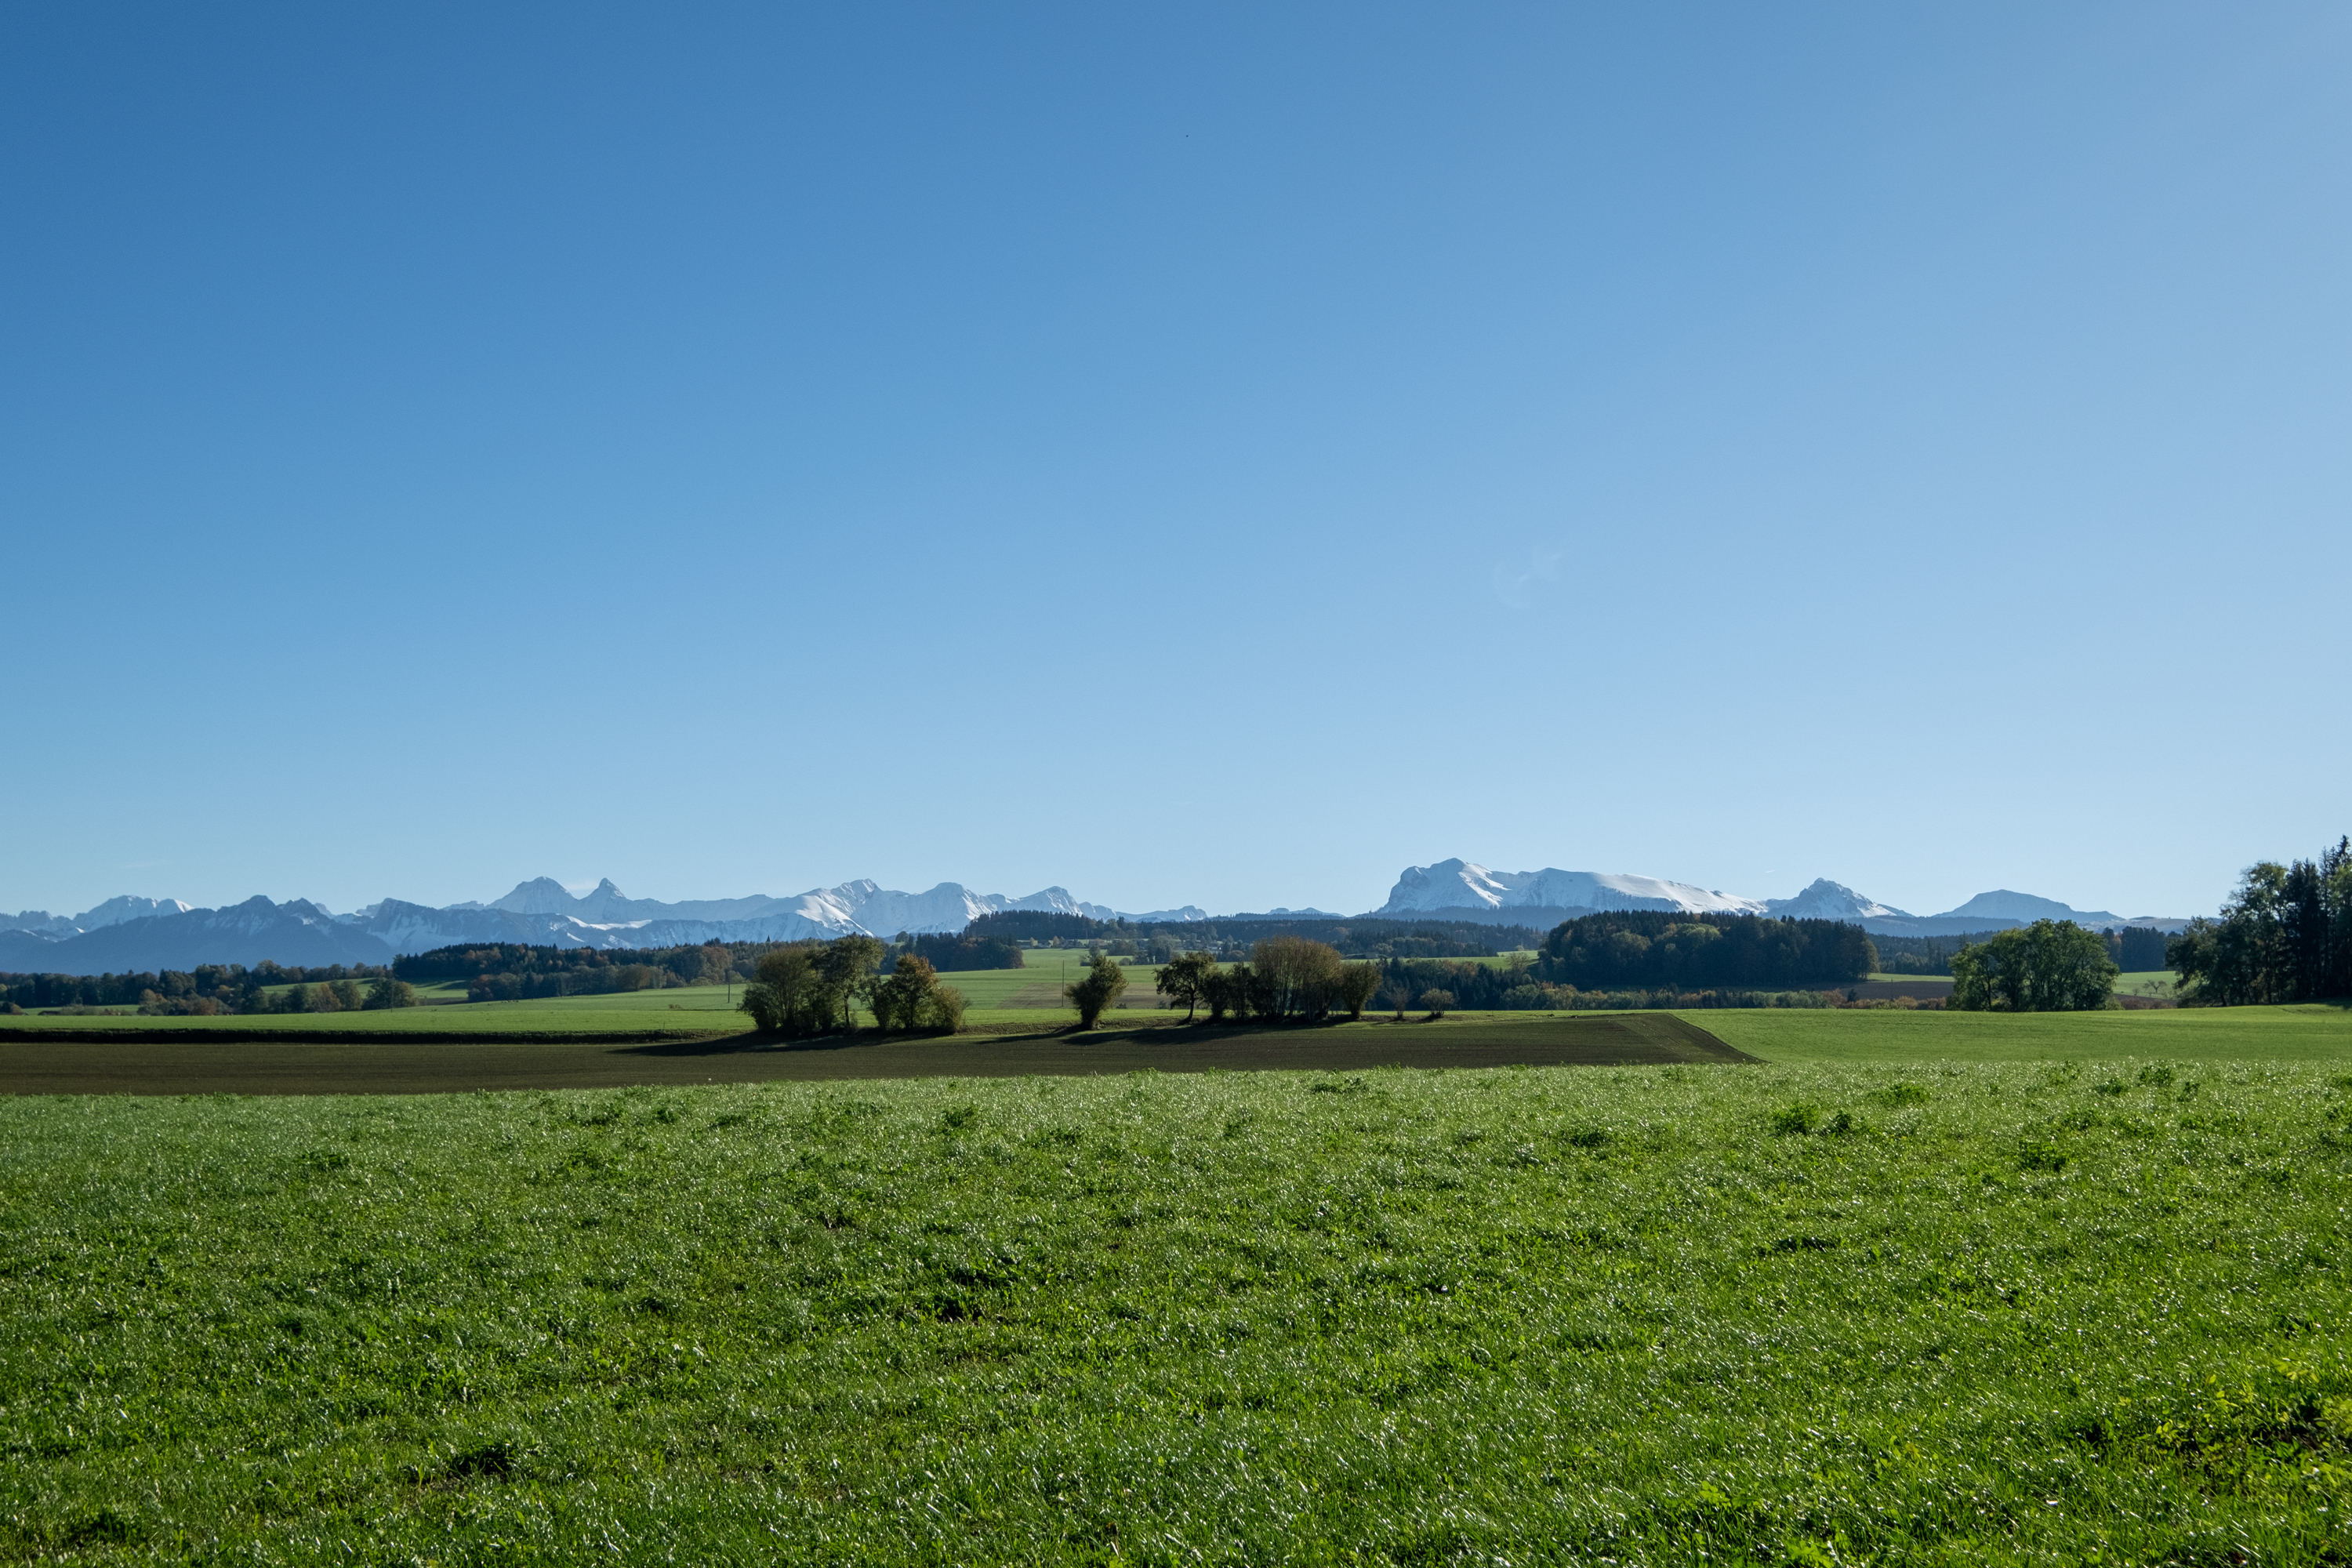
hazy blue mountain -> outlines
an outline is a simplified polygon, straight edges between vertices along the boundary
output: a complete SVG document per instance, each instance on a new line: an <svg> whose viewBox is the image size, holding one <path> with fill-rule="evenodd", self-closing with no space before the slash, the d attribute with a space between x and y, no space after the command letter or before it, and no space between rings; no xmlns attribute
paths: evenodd
<svg viewBox="0 0 2352 1568"><path fill-rule="evenodd" d="M2105 910L2082 911L2062 902L2003 889L1978 894L1939 918L1975 918L2029 923L2038 920L2070 921L2087 926L2108 926L2124 924L2123 918Z"/></svg>
<svg viewBox="0 0 2352 1568"><path fill-rule="evenodd" d="M44 943L37 952L16 949L8 941L24 933L0 932L0 966L15 971L83 974L191 969L201 963L257 963L266 959L294 966L389 963L394 951L378 938L335 919L315 904L299 899L281 905L258 896L243 903L218 910L188 909L110 923L64 940Z"/></svg>
<svg viewBox="0 0 2352 1568"><path fill-rule="evenodd" d="M1003 910L1039 910L1162 922L1208 919L1197 905L1131 915L1078 900L1058 886L1015 899L944 882L920 893L886 889L868 879L793 895L668 901L630 899L608 879L581 897L549 878L522 882L499 900L436 908L390 899L340 918L302 899L278 905L261 897L225 910L196 910L178 901L123 895L68 919L36 910L0 918L0 971L89 973L185 969L203 963L383 963L394 955L461 943L512 942L612 950L716 942L759 942L958 931L976 917ZM1943 914L1916 917L1822 878L1789 899L1759 900L1643 875L1558 870L1500 872L1458 858L1405 869L1376 917L1444 919L1543 928L1601 910L1742 912L1851 921L1880 935L1980 934L2051 917L2097 927L2129 924L2176 931L2186 921L2162 917L2122 918L2003 889L1981 894ZM1253 918L1338 919L1318 909L1276 909Z"/></svg>
<svg viewBox="0 0 2352 1568"><path fill-rule="evenodd" d="M73 916L54 916L45 910L25 910L14 916L0 914L0 931L26 931L55 940L64 940L84 931L131 920L157 915L186 912L193 907L182 901L125 895L110 899L93 909Z"/></svg>

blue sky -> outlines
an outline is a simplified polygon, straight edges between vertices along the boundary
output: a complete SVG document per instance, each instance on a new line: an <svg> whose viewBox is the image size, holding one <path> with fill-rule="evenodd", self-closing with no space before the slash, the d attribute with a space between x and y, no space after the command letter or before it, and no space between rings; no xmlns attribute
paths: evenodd
<svg viewBox="0 0 2352 1568"><path fill-rule="evenodd" d="M2253 858L2310 853L2352 826L2345 617L2352 388L2352 12L2131 4L2057 7L349 7L14 6L0 18L0 538L7 570L0 906L79 910L111 894L453 902L542 874L663 898L796 890L856 877L1021 893L1052 882L1114 906L1370 908L1408 862L1641 871L1764 897L1825 875L1921 911L2001 885L2128 913L2207 910Z"/></svg>

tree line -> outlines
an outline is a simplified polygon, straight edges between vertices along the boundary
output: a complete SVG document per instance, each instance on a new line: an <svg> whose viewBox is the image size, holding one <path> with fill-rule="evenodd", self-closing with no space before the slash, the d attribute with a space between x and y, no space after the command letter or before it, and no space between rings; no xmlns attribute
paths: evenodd
<svg viewBox="0 0 2352 1568"><path fill-rule="evenodd" d="M2195 920L2167 945L2166 966L2175 971L2181 1005L2239 1005L2352 998L2352 837L2342 837L2315 859L2258 863L2246 870L2217 918Z"/></svg>
<svg viewBox="0 0 2352 1568"><path fill-rule="evenodd" d="M958 933L900 933L893 946L920 958L940 972L1019 969L1024 966L1022 945L1018 940L983 928L979 920Z"/></svg>
<svg viewBox="0 0 2352 1568"><path fill-rule="evenodd" d="M1843 985L1862 979L1875 969L1879 959L1871 938L1858 926L1837 921L1709 913L1695 915L1666 911L1608 911L1563 921L1544 937L1532 978L1536 982L1583 991L1735 989L1773 991Z"/></svg>
<svg viewBox="0 0 2352 1568"><path fill-rule="evenodd" d="M1323 1018L1339 1011L1359 1019L1379 985L1382 972L1378 963L1347 961L1331 944L1292 934L1276 934L1254 943L1248 960L1225 965L1206 950L1181 954L1161 967L1155 989L1187 1008L1189 1019L1206 1010L1208 1022ZM1080 1016L1080 1026L1087 1029L1127 984L1114 959L1098 955L1089 976L1066 989Z"/></svg>
<svg viewBox="0 0 2352 1568"><path fill-rule="evenodd" d="M1537 963L1521 956L1500 965L1455 961L1396 960L1386 963L1375 999L1382 1010L1402 1015L1409 1011L1551 1011L1743 1007L1826 1007L1840 1000L1833 992L1805 987L1767 991L1710 986L1689 990L1672 985L1616 989L1585 989L1542 980Z"/></svg>
<svg viewBox="0 0 2352 1568"><path fill-rule="evenodd" d="M1984 941L1986 937L1970 935L1914 936L1873 935L1880 971L1892 973L1951 976L1954 958L1962 947ZM2126 973L2145 973L2167 968L2168 933L2149 927L2106 928L2100 933L2110 961Z"/></svg>
<svg viewBox="0 0 2352 1568"><path fill-rule="evenodd" d="M1400 1015L1415 1010L1437 1015L1454 1010L1577 1010L1604 1008L1768 1006L1827 1007L1839 999L1832 993L1799 988L1773 992L1726 989L1586 990L1541 979L1538 961L1518 956L1503 965L1456 960L1396 958L1350 962L1330 945L1296 937L1277 937L1255 944L1247 961L1223 965L1207 952L1184 954L1162 967L1156 989L1194 1019L1211 1023L1361 1016L1369 1004ZM1105 954L1086 979L1066 989L1087 1028L1126 985L1115 963Z"/></svg>
<svg viewBox="0 0 2352 1568"><path fill-rule="evenodd" d="M391 970L398 978L422 984L466 981L470 1001L505 1001L724 984L750 977L758 956L774 944L748 942L692 944L662 948L606 950L500 942L452 945L395 959Z"/></svg>
<svg viewBox="0 0 2352 1568"><path fill-rule="evenodd" d="M0 973L0 1005L10 1011L134 1009L150 1016L247 1014L283 1011L331 1011L407 1005L398 999L404 993L413 1003L413 987L387 986L380 1002L369 1003L378 984L394 978L387 967L367 965L288 966L267 960L250 968L241 964L202 964L188 972L138 972L92 976L47 973Z"/></svg>
<svg viewBox="0 0 2352 1568"><path fill-rule="evenodd" d="M962 937L1006 943L1090 947L1164 963L1184 952L1207 952L1222 958L1244 958L1258 943L1276 936L1296 936L1322 942L1352 958L1492 956L1497 952L1535 946L1542 934L1534 927L1464 921L1338 918L1140 922L1041 911L1006 910L978 917L964 928Z"/></svg>

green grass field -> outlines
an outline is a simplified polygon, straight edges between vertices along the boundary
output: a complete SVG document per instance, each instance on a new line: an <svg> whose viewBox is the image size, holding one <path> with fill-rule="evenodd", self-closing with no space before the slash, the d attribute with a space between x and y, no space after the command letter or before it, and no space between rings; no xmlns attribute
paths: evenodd
<svg viewBox="0 0 2352 1568"><path fill-rule="evenodd" d="M2317 1005L2217 1009L2158 1009L2066 1014L2006 1014L1928 1011L1720 1009L1679 1014L1737 1048L1774 1063L2035 1062L2109 1059L2336 1063L2352 1070L2352 1008Z"/></svg>
<svg viewBox="0 0 2352 1568"><path fill-rule="evenodd" d="M2151 972L2126 972L2117 976L2116 988L2118 994L2169 999L2176 995L2177 978L2171 971L2159 970Z"/></svg>
<svg viewBox="0 0 2352 1568"><path fill-rule="evenodd" d="M2067 1029L1953 1030L1950 1016L1870 1013L1705 1014L1770 1065L915 1081L392 1098L0 1100L0 1555L91 1562L1433 1563L2340 1563L2352 1556L2352 1108L2342 1012L2095 1016Z"/></svg>

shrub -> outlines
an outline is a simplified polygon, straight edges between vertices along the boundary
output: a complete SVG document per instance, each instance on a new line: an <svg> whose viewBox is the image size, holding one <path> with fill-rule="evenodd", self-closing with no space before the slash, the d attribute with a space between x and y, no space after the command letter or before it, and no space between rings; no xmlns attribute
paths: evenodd
<svg viewBox="0 0 2352 1568"><path fill-rule="evenodd" d="M1422 993L1414 1004L1425 1011L1429 1018L1433 1020L1441 1017L1455 1005L1455 998L1450 991L1440 989L1431 989Z"/></svg>
<svg viewBox="0 0 2352 1568"><path fill-rule="evenodd" d="M414 986L406 982L385 976L378 978L372 985L361 1005L367 1010L379 1010L414 1006L419 1004Z"/></svg>
<svg viewBox="0 0 2352 1568"><path fill-rule="evenodd" d="M958 1034L963 1026L968 1003L962 993L951 986L937 984L927 997L918 1019L918 1026L938 1033Z"/></svg>
<svg viewBox="0 0 2352 1568"><path fill-rule="evenodd" d="M1814 1106L1799 1103L1788 1106L1774 1113L1771 1121L1772 1131L1778 1136L1792 1136L1810 1134L1819 1123L1821 1114Z"/></svg>

